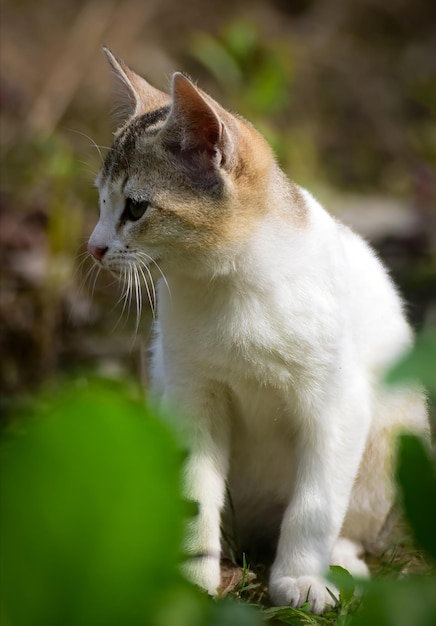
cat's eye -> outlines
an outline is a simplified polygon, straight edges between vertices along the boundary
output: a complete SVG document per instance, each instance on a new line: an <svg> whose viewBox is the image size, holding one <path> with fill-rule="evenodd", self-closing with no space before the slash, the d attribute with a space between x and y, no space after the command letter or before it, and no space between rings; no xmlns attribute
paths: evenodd
<svg viewBox="0 0 436 626"><path fill-rule="evenodd" d="M149 201L137 201L131 198L126 198L124 211L122 215L122 220L127 221L136 221L140 219L145 213L149 206Z"/></svg>

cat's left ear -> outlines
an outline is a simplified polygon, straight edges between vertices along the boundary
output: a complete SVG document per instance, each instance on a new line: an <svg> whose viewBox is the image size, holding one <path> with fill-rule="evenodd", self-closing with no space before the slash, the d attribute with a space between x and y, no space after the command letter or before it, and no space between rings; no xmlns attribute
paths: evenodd
<svg viewBox="0 0 436 626"><path fill-rule="evenodd" d="M197 151L212 163L218 166L230 167L235 154L236 142L235 122L230 114L210 97L197 87L184 75L180 73L174 73L172 81L172 109L168 120L167 128L176 139L182 151Z"/></svg>
<svg viewBox="0 0 436 626"><path fill-rule="evenodd" d="M169 104L170 99L169 95L157 89L151 85L144 79L132 70L120 59L113 54L107 47L103 47L103 51L112 69L121 105L121 112L124 116L129 117L140 115L156 110Z"/></svg>

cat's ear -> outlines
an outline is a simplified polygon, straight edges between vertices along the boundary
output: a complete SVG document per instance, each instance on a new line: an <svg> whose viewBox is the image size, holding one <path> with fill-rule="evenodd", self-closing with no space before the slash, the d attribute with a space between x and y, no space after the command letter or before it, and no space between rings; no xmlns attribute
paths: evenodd
<svg viewBox="0 0 436 626"><path fill-rule="evenodd" d="M115 56L107 47L103 47L103 51L113 71L117 91L121 101L120 111L123 116L130 117L144 114L148 112L153 111L169 104L170 99L169 95L155 88L132 70L120 59Z"/></svg>
<svg viewBox="0 0 436 626"><path fill-rule="evenodd" d="M230 165L235 149L234 124L229 113L225 110L209 96L196 87L186 76L180 73L174 73L172 81L172 107L168 122L168 126L176 137L182 151L197 151L218 165Z"/></svg>

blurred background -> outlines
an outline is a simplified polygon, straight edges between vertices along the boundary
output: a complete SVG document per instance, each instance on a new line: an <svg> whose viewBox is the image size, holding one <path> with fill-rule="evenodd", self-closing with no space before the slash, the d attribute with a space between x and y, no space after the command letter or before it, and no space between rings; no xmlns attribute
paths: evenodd
<svg viewBox="0 0 436 626"><path fill-rule="evenodd" d="M120 290L110 276L96 275L86 255L86 241L97 219L97 193L92 184L115 127L110 75L100 48L105 44L157 87L167 89L172 71L185 70L225 106L244 115L267 136L287 174L298 183L309 188L325 206L372 242L391 270L408 303L409 317L419 331L436 323L436 5L428 0L273 0L269 2L258 0L106 0L1 0L0 109L1 184L0 195L0 368L2 409L21 406L42 383L86 370L118 377L143 375L140 341L147 342L151 313L144 313L138 338L134 332L135 319L124 311Z"/></svg>

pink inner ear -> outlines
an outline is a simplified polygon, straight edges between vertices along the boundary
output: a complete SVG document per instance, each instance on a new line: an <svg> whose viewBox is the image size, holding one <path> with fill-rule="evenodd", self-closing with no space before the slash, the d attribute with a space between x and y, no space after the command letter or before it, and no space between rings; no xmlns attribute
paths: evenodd
<svg viewBox="0 0 436 626"><path fill-rule="evenodd" d="M180 74L175 74L173 81L173 114L174 120L182 132L186 148L199 147L209 151L214 150L220 142L222 135L221 129L222 123L217 114L212 107L203 97L192 83L184 76Z"/></svg>
<svg viewBox="0 0 436 626"><path fill-rule="evenodd" d="M214 116L201 113L196 117L196 136L198 144L209 150L214 150L220 142L221 136L221 122Z"/></svg>

